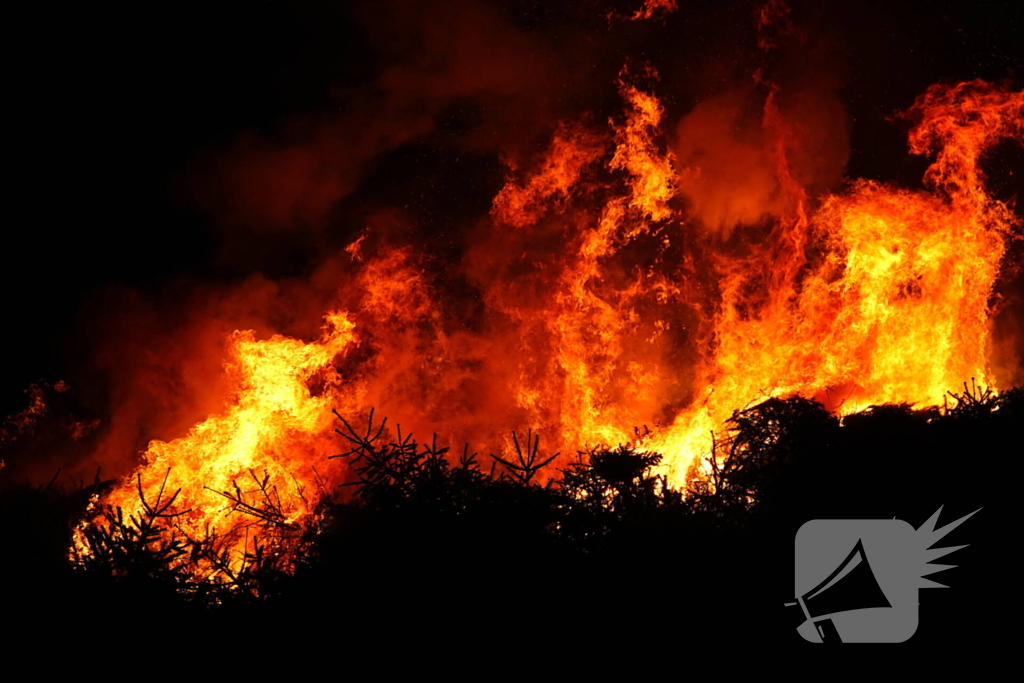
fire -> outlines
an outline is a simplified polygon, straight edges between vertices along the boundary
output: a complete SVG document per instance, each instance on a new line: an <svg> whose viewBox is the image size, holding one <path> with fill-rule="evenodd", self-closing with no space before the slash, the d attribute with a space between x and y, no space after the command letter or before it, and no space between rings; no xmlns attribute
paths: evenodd
<svg viewBox="0 0 1024 683"><path fill-rule="evenodd" d="M678 9L677 0L644 0L643 6L639 8L631 15L628 18L632 20L641 20L655 18L673 12Z"/></svg>
<svg viewBox="0 0 1024 683"><path fill-rule="evenodd" d="M328 314L321 339L308 343L278 335L258 342L251 331L237 332L230 341L226 370L232 378L233 391L223 414L212 416L191 429L188 435L170 442L153 441L144 455L139 471L108 494L103 502L131 518L142 519L149 509L159 509L164 501L174 500L173 529L192 541L216 537L228 559L226 570L237 573L258 538L247 531L254 521L270 521L283 527L298 523L313 512L322 493L316 489L317 466L329 475L328 457L334 453L334 444L323 436L329 431L331 410L337 399L328 389L342 381L329 364L353 342L353 325L343 313ZM204 557L194 564L200 579L225 570L216 557ZM90 552L84 526L77 529L76 544L80 553ZM325 387L318 395L311 395L309 384L316 377ZM177 491L167 490L169 482Z"/></svg>
<svg viewBox="0 0 1024 683"><path fill-rule="evenodd" d="M455 325L428 260L365 232L345 250L348 270L318 339L308 341L277 335L259 341L253 332L235 332L228 344L225 408L171 442L152 441L139 468L97 503L136 519L168 500L167 523L187 539L221 538L223 554L193 563L197 578L215 580L242 568L266 525L301 529L346 475L343 462L327 458L339 451L332 409L351 417L373 407L419 430L437 429L449 444L489 444L513 428L533 428L552 451L635 440L634 426L656 427L639 445L665 455L661 467L675 487L704 477L712 436L734 410L773 396L814 396L842 415L883 401L939 405L948 390L971 378L991 387L989 301L1016 218L1007 206L987 196L979 163L987 149L1002 139L1023 137L1024 96L980 81L932 87L909 108L911 152L936 155L924 178L929 190L909 190L865 180L853 181L841 193L814 197L793 169L800 138L778 102L779 88L769 83L760 123L764 158L773 175L771 206L752 211L765 235L742 223L727 236L696 216L709 170L675 156L663 130L665 116L654 70L621 72L618 87L626 111L606 128L576 120L559 123L545 152L530 164L509 164L509 179L496 196L481 239L457 264L480 299L477 312ZM87 530L110 523L97 516L76 530L76 551L82 558L92 552ZM675 2L647 2L644 12L674 8Z"/></svg>
<svg viewBox="0 0 1024 683"><path fill-rule="evenodd" d="M650 447L669 453L707 453L710 433L737 408L761 399L796 394L817 397L843 414L888 401L940 406L947 391L970 378L994 388L987 360L990 342L989 302L1015 217L1005 205L987 196L978 162L986 149L1002 138L1022 139L1024 92L1011 93L980 81L951 86L933 85L907 113L918 121L910 136L912 153L938 152L924 179L932 192L911 191L868 181L855 181L846 193L827 197L808 219L805 197L798 194L793 218L779 222L772 245L740 260L722 259L722 297L714 321L715 348L702 369L706 401L681 415ZM752 301L746 286L760 278L770 283L761 302ZM694 467L695 461L685 457L668 466L677 478ZM825 254L815 263L805 262L806 245L821 244Z"/></svg>

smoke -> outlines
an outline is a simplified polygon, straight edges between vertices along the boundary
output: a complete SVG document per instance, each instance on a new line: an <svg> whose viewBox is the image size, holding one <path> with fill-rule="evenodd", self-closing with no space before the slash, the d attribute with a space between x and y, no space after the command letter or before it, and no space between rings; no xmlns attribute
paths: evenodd
<svg viewBox="0 0 1024 683"><path fill-rule="evenodd" d="M812 89L783 94L779 98L779 109L786 128L780 131L765 121L765 95L751 84L701 102L678 124L675 151L684 170L680 177L680 189L690 202L691 213L711 232L727 238L736 227L755 224L768 217L792 216L795 201L780 179L780 164L785 163L794 180L813 197L841 182L849 154L845 109L834 93Z"/></svg>
<svg viewBox="0 0 1024 683"><path fill-rule="evenodd" d="M678 124L676 153L686 172L680 177L680 190L692 202L691 212L710 230L728 237L734 226L757 223L766 212L780 213L782 200L769 147L759 126L749 127L743 120L745 112L747 117L751 115L742 92L734 92L700 103Z"/></svg>
<svg viewBox="0 0 1024 683"><path fill-rule="evenodd" d="M756 224L768 218L793 217L799 202L835 188L841 182L850 154L848 113L837 91L843 85L846 68L841 53L841 40L818 25L795 25L787 4L774 0L761 7L757 16L761 57L741 81L700 101L677 124L674 149L681 165L680 190L690 203L690 213L711 233L727 239L736 227Z"/></svg>
<svg viewBox="0 0 1024 683"><path fill-rule="evenodd" d="M241 132L228 146L199 154L187 178L187 192L224 228L248 228L256 230L322 230L338 201L356 191L374 161L409 142L430 137L432 144L453 145L463 150L494 150L497 145L513 146L540 133L558 110L557 100L574 89L562 60L544 36L519 28L497 7L469 0L441 3L393 1L356 6L353 19L367 43L366 66L370 81L356 86L335 86L330 110L290 116L270 135L254 131Z"/></svg>
<svg viewBox="0 0 1024 683"><path fill-rule="evenodd" d="M386 261L389 253L430 236L400 200L406 188L379 176L397 149L425 142L431 150L450 149L454 155L488 155L500 182L498 151L511 157L531 148L568 109L564 97L587 88L567 68L587 52L558 45L551 34L532 29L499 5L471 0L442 3L392 1L372 4L352 3L338 28L338 40L346 40L346 28L358 34L366 52L354 76L327 85L329 103L310 111L293 112L267 126L239 131L225 142L200 148L180 175L177 193L200 213L220 244L217 266L227 277L177 279L146 288L112 285L91 292L80 309L74 354L78 363L70 384L89 414L102 416L102 422L74 452L58 446L25 458L7 453L8 473L44 482L61 465L66 476L90 479L98 464L106 477L125 474L151 440L180 437L203 418L224 408L226 385L224 363L227 341L234 330L253 330L259 339L281 334L303 339L316 338L324 313L332 307L383 307L389 302L366 293L367 278L387 267L412 274L417 258L406 251L405 265ZM418 390L416 350L446 324L436 315L405 314L421 322L399 335L387 326L407 323L378 310L365 321L361 371L381 375L366 401L385 410L402 404L406 420L426 428L431 401L408 399ZM505 421L511 406L486 388L490 379L448 367L451 385L474 406L491 405L498 420ZM444 340L463 365L479 368L488 343L482 336L457 332ZM471 210L447 219L475 225ZM359 234L366 238L350 251L343 250ZM367 178L386 187L366 190ZM363 193L347 207L339 206L345 199ZM387 354L387 365L368 361ZM351 207L354 217L337 214Z"/></svg>

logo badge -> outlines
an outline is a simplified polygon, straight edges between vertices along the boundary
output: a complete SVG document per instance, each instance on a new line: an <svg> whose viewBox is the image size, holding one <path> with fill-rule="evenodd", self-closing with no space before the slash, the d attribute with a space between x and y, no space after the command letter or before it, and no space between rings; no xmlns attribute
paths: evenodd
<svg viewBox="0 0 1024 683"><path fill-rule="evenodd" d="M954 566L929 564L933 560L967 546L931 548L943 537L977 512L973 512L936 530L941 507L917 530L903 520L812 520L801 526L796 535L795 602L786 605L803 611L805 621L796 629L804 639L815 643L852 642L892 643L906 641L915 634L918 623L918 588L946 587L923 577Z"/></svg>

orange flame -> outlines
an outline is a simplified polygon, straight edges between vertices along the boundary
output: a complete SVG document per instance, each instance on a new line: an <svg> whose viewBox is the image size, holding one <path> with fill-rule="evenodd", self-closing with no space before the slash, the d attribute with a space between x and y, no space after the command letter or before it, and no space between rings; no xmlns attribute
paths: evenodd
<svg viewBox="0 0 1024 683"><path fill-rule="evenodd" d="M639 20L650 19L659 16L663 16L678 9L678 5L677 0L644 0L643 6L638 9L628 18L632 20Z"/></svg>
<svg viewBox="0 0 1024 683"><path fill-rule="evenodd" d="M442 313L443 299L425 267L404 248L376 247L366 232L346 250L357 275L341 289L319 339L309 342L277 335L259 342L252 332L237 332L229 342L227 407L173 442L152 441L138 470L99 502L138 516L144 511L136 486L151 504L165 484L180 492L175 500L174 528L192 539L218 533L229 541L230 569L236 571L250 551L249 524L255 517L301 527L346 472L337 459L331 408L351 416L371 407L409 419L417 429L437 425L448 442L488 443L505 429L531 426L556 450L629 441L634 425L661 425L641 446L664 454L663 471L676 486L704 476L711 435L735 410L769 397L798 394L817 397L842 414L881 402L941 403L946 391L973 377L991 387L989 302L1015 215L985 193L979 159L1000 138L1022 138L1024 96L979 81L931 88L911 107L911 152L937 154L925 177L930 193L856 180L843 193L815 199L798 180L791 160L800 142L770 89L760 119L775 180L768 238L702 235L677 194L682 181L698 193L701 168L685 167L662 145L662 103L623 72L618 85L627 111L606 133L579 123L563 123L534 171L516 170L494 200L486 237L460 264L479 291L481 313L457 326ZM698 282L695 256L677 245L701 241L715 283ZM84 528L78 528L77 553L90 553ZM207 562L198 578L215 578L219 569ZM700 349L696 365L684 352L687 345Z"/></svg>
<svg viewBox="0 0 1024 683"><path fill-rule="evenodd" d="M819 397L843 414L887 401L939 405L948 391L971 377L990 387L996 386L987 363L990 339L989 302L1005 249L1005 241L1016 220L1008 208L985 194L978 162L984 150L1005 136L1020 139L1024 93L1010 93L980 81L952 86L934 86L916 101L909 113L921 121L910 134L912 152L939 151L925 178L939 193L915 192L868 181L856 181L845 194L827 197L809 220L803 215L804 198L799 199L795 219L779 223L774 249L757 251L750 259L722 261L722 300L714 323L715 348L702 369L706 401L679 416L671 427L650 445L667 453L690 453L667 466L676 479L695 465L694 455L708 452L710 432L738 408L769 397L796 394ZM813 241L825 248L825 255L803 273L805 246ZM759 277L770 283L760 303L748 293Z"/></svg>
<svg viewBox="0 0 1024 683"><path fill-rule="evenodd" d="M108 494L103 502L135 518L145 514L145 505L154 506L173 493L165 490L165 471L173 471L172 485L180 489L175 497L174 526L178 532L193 540L217 536L227 542L231 571L237 571L244 562L251 540L246 532L254 519L272 519L281 525L293 525L312 513L320 496L311 483L317 480L313 467L329 468L327 457L334 454L333 441L322 437L330 425L331 408L339 398L330 391L312 395L308 384L316 377L327 387L337 387L342 379L329 366L354 340L353 325L343 313L328 314L322 337L311 344L277 335L266 341L256 341L251 331L236 332L231 340L226 368L233 381L234 391L223 414L212 416L191 429L188 435L170 442L152 441L138 472ZM82 527L75 536L79 552L89 552ZM208 562L198 562L199 572L214 574L220 569Z"/></svg>

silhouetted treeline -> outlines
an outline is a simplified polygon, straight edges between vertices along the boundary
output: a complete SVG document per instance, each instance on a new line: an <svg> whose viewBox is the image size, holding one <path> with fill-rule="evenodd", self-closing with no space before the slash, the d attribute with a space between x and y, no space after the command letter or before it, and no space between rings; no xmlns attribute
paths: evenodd
<svg viewBox="0 0 1024 683"><path fill-rule="evenodd" d="M999 637L993 624L1015 581L1010 552L1018 542L1018 463L1024 415L1024 388L996 395L965 387L944 409L916 410L906 405L882 405L841 419L805 398L773 399L735 413L715 445L719 463L711 482L686 492L672 489L653 471L662 456L621 446L582 452L554 483L538 478L553 454L542 454L533 435L516 435L516 458L449 453L436 445L388 435L381 422L340 428L356 481L345 501L326 504L320 523L306 539L294 574L281 571L273 558L257 559L235 586L183 590L185 578L171 567L185 549L155 542L162 519L156 507L145 529L108 511L108 527L89 540L102 551L76 570L69 559L70 530L103 483L75 492L10 484L0 494L0 545L7 603L27 606L31 616L70 636L85 623L110 626L150 618L172 630L209 622L240 637L251 629L268 636L282 625L329 620L353 643L405 638L451 642L464 638L507 641L535 628L538 639L603 648L679 643L680 652L713 644L802 644L781 604L793 599L794 535L803 523L818 518L900 518L917 527L942 505L940 525L982 507L982 512L944 539L942 545L971 544L948 561L958 566L931 577L951 590L921 590L919 631L907 645L984 647Z"/></svg>

